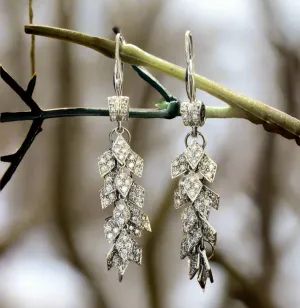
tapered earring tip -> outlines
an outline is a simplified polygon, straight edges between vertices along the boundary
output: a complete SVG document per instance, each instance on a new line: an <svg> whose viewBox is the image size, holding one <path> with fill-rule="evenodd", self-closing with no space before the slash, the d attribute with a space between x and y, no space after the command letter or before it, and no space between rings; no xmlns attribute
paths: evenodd
<svg viewBox="0 0 300 308"><path fill-rule="evenodd" d="M119 27L116 26L112 28L112 31L116 34L117 34L121 32Z"/></svg>

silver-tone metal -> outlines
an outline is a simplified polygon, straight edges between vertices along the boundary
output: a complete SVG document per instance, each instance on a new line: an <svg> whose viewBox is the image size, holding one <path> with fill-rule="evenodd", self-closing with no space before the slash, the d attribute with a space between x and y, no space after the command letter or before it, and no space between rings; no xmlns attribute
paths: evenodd
<svg viewBox="0 0 300 308"><path fill-rule="evenodd" d="M194 103L196 95L196 90L194 78L194 55L193 44L192 35L190 31L187 31L185 35L185 44L186 60L187 64L186 75L186 89L190 102Z"/></svg>
<svg viewBox="0 0 300 308"><path fill-rule="evenodd" d="M193 128L185 137L185 151L173 160L171 166L171 178L181 176L178 187L174 193L174 206L176 209L186 206L182 211L181 216L184 238L181 243L180 254L181 259L188 258L189 272L190 279L196 276L201 288L205 289L208 278L213 283L213 277L209 261L214 253L217 240L217 232L208 221L211 208L218 209L220 197L205 185L206 181L213 182L217 169L216 163L204 152L206 145L206 141L202 133L197 130L205 123L205 104L196 100L196 90L194 78L194 61L193 44L191 32L187 31L185 37L185 43L187 63L186 76L186 89L189 102L185 102L181 103L180 110L184 125ZM202 143L198 143L198 137L202 138ZM209 257L206 250L210 245ZM191 142L188 141L192 138Z"/></svg>
<svg viewBox="0 0 300 308"><path fill-rule="evenodd" d="M143 173L144 160L130 148L131 134L126 128L122 126L122 121L128 120L129 114L129 97L122 96L123 76L123 71L124 67L120 57L120 46L126 42L120 33L116 37L115 62L113 79L116 95L108 98L108 104L110 120L117 122L117 127L112 130L109 134L109 140L111 144L111 149L100 156L98 164L100 174L104 179L104 186L100 191L101 204L103 209L113 204L114 206L113 215L105 219L104 231L106 242L114 244L106 257L108 271L113 267L117 269L119 277L119 281L122 281L124 273L128 266L129 262L134 262L141 266L142 258L142 250L132 236L141 237L142 229L151 232L151 228L149 218L142 210L144 203L145 189L141 186L135 183L133 179L134 175L141 177Z"/></svg>

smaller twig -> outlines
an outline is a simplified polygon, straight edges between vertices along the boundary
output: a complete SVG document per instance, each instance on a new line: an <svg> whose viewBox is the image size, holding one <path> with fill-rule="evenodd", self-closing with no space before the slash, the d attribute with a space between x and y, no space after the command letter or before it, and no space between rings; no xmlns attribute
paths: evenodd
<svg viewBox="0 0 300 308"><path fill-rule="evenodd" d="M0 184L0 190L2 190L11 178L14 173L28 150L35 138L42 130L42 126L43 120L40 116L42 111L35 102L32 98L33 93L36 81L36 76L35 74L29 82L26 91L3 69L0 65L0 74L2 78L21 98L25 103L31 110L30 113L36 117L33 122L26 137L21 146L14 154L7 155L1 157L1 161L10 163L10 165L6 171L1 179ZM2 121L2 114L1 119Z"/></svg>
<svg viewBox="0 0 300 308"><path fill-rule="evenodd" d="M35 35L32 34L31 37L31 47L30 51L31 69L31 74L34 75L35 71ZM29 23L32 24L33 24L33 0L29 0Z"/></svg>

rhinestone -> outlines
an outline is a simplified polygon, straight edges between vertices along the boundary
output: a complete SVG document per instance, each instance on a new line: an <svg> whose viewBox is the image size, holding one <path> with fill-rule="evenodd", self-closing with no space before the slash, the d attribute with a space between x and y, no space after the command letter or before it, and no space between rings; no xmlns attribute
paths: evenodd
<svg viewBox="0 0 300 308"><path fill-rule="evenodd" d="M129 191L133 182L132 178L126 173L125 172L121 172L117 174L115 178L115 184L117 189L124 198L126 198Z"/></svg>
<svg viewBox="0 0 300 308"><path fill-rule="evenodd" d="M105 176L104 177L104 189L103 191L105 195L109 194L116 191L116 187L114 183L115 177L117 173L117 171L115 170L113 170Z"/></svg>
<svg viewBox="0 0 300 308"><path fill-rule="evenodd" d="M177 209L189 202L189 198L187 196L183 191L183 190L179 188L174 191L174 205L175 209Z"/></svg>
<svg viewBox="0 0 300 308"><path fill-rule="evenodd" d="M217 240L217 232L212 226L204 217L200 216L199 216L202 229L204 239L211 243L213 245L215 245Z"/></svg>
<svg viewBox="0 0 300 308"><path fill-rule="evenodd" d="M144 163L143 159L137 154L133 151L131 150L129 155L128 155L126 160L125 163L125 167L129 169L132 172L139 177L141 177L142 176Z"/></svg>
<svg viewBox="0 0 300 308"><path fill-rule="evenodd" d="M104 227L104 231L105 237L108 243L112 243L117 236L120 230L117 225L113 218L110 218L109 220L105 222Z"/></svg>
<svg viewBox="0 0 300 308"><path fill-rule="evenodd" d="M134 240L134 242L132 247L132 251L128 256L130 261L132 261L138 264L139 265L143 264L142 263L142 250Z"/></svg>
<svg viewBox="0 0 300 308"><path fill-rule="evenodd" d="M175 158L172 162L171 167L171 174L172 178L175 178L182 174L188 170L188 164L184 155L185 154L181 154Z"/></svg>
<svg viewBox="0 0 300 308"><path fill-rule="evenodd" d="M100 198L102 206L102 210L103 209L107 207L118 199L117 198L116 192L112 192L106 195L105 196L104 189L103 187L100 191Z"/></svg>
<svg viewBox="0 0 300 308"><path fill-rule="evenodd" d="M113 212L113 217L116 223L119 227L119 228L123 228L130 218L130 216L131 214L129 209L127 208L126 203L124 200L120 200L116 202L116 205Z"/></svg>
<svg viewBox="0 0 300 308"><path fill-rule="evenodd" d="M202 235L201 228L194 230L190 233L182 240L181 244L180 255L181 259L184 259L199 242L200 242Z"/></svg>
<svg viewBox="0 0 300 308"><path fill-rule="evenodd" d="M196 214L192 205L191 205L187 207L186 207L181 214L181 218L183 227L183 232L185 233L189 233L193 229L195 225L198 221Z"/></svg>
<svg viewBox="0 0 300 308"><path fill-rule="evenodd" d="M126 230L122 230L116 242L116 248L119 253L120 257L125 261L129 259L129 253L131 253L135 242L129 235Z"/></svg>
<svg viewBox="0 0 300 308"><path fill-rule="evenodd" d="M118 272L122 279L123 274L124 276L125 271L128 266L129 262L128 260L124 260L117 254L116 253L113 257L113 265L117 268Z"/></svg>
<svg viewBox="0 0 300 308"><path fill-rule="evenodd" d="M193 279L197 272L200 266L199 262L200 260L199 255L200 254L196 253L188 256L189 275L189 278L192 279Z"/></svg>
<svg viewBox="0 0 300 308"><path fill-rule="evenodd" d="M113 97L108 97L108 105L110 120L113 121L126 121L128 120L129 112L129 97L125 96L111 96Z"/></svg>
<svg viewBox="0 0 300 308"><path fill-rule="evenodd" d="M186 149L184 153L186 159L192 169L195 170L199 163L203 155L203 149L196 140L194 137L191 143Z"/></svg>
<svg viewBox="0 0 300 308"><path fill-rule="evenodd" d="M149 219L147 215L138 207L133 205L130 205L130 209L131 215L130 221L131 221L133 225L140 229L144 229L150 232L151 232L151 228Z"/></svg>
<svg viewBox="0 0 300 308"><path fill-rule="evenodd" d="M217 168L217 164L205 154L202 157L202 158L199 165L199 171L203 176L205 179L211 183L212 183L215 177L216 172Z"/></svg>
<svg viewBox="0 0 300 308"><path fill-rule="evenodd" d="M112 170L115 166L115 160L112 151L107 151L101 155L98 159L98 166L101 177L103 177Z"/></svg>
<svg viewBox="0 0 300 308"><path fill-rule="evenodd" d="M144 201L145 191L143 187L133 182L131 188L129 192L128 199L129 201L138 206L141 208L143 208L144 204Z"/></svg>
<svg viewBox="0 0 300 308"><path fill-rule="evenodd" d="M131 234L132 234L138 237L141 237L142 233L142 231L134 224L130 221L128 223L128 228Z"/></svg>
<svg viewBox="0 0 300 308"><path fill-rule="evenodd" d="M196 173L192 171L190 171L188 175L186 177L183 185L185 193L186 193L192 202L194 202L201 190L203 185L199 179Z"/></svg>
<svg viewBox="0 0 300 308"><path fill-rule="evenodd" d="M119 163L123 165L130 151L130 147L129 145L121 135L118 135L117 139L113 142L112 151L114 156L118 161Z"/></svg>
<svg viewBox="0 0 300 308"><path fill-rule="evenodd" d="M106 256L107 262L107 269L110 270L113 266L113 258L116 252L115 247L114 249L114 245L107 254Z"/></svg>

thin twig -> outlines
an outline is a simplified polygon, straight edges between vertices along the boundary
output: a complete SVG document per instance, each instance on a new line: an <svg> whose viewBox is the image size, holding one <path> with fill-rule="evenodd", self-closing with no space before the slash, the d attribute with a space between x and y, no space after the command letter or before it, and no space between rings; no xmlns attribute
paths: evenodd
<svg viewBox="0 0 300 308"><path fill-rule="evenodd" d="M297 119L285 113L263 103L228 89L204 77L195 74L195 81L197 88L201 89L222 100L233 107L238 107L264 122L273 124L293 134L300 144L299 138L300 134L300 121ZM93 49L109 57L114 58L115 42L102 38L89 36L85 34L70 30L44 26L34 25L25 25L25 33L55 38L79 44ZM122 60L132 65L144 66L153 68L181 80L185 80L185 69L145 52L136 46L129 44L125 44L120 51Z"/></svg>
<svg viewBox="0 0 300 308"><path fill-rule="evenodd" d="M35 35L32 34L31 37L31 50L30 50L31 74L34 75L35 71ZM29 0L29 23L32 24L33 22L33 15L34 17L33 10L33 0Z"/></svg>

